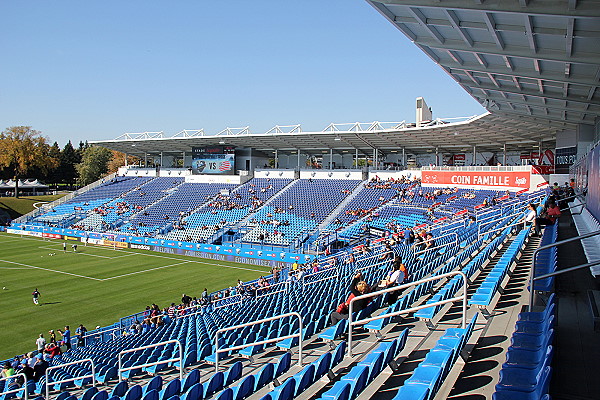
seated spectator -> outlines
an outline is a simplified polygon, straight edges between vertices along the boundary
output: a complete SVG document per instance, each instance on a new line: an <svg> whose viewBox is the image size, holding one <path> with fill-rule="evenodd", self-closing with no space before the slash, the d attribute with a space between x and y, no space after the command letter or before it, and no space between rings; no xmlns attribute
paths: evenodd
<svg viewBox="0 0 600 400"><path fill-rule="evenodd" d="M363 279L363 275L359 272L353 276L353 279L349 287L350 294L346 301L340 304L335 311L330 314L330 319L333 326L343 319L348 319L349 315L349 304L353 298L370 292L370 287ZM353 312L358 312L366 308L372 299L369 298L367 299L360 299L353 303Z"/></svg>
<svg viewBox="0 0 600 400"><path fill-rule="evenodd" d="M550 202L545 210L541 213L540 217L534 219L534 224L535 236L540 236L541 232L541 227L544 226L553 225L556 221L557 218L561 216L561 212L559 208L555 202Z"/></svg>

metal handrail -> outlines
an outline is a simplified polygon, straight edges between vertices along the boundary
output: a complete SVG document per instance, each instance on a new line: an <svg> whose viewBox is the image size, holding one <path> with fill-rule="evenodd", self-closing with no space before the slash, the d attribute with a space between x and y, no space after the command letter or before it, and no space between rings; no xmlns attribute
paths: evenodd
<svg viewBox="0 0 600 400"><path fill-rule="evenodd" d="M372 321L401 315L427 308L457 301L463 300L462 313L462 328L466 328L467 294L468 280L466 274L461 271L454 271L438 275L386 289L354 297L348 306L349 313L348 316L348 353L352 358L352 327L358 325L362 325ZM362 299L379 296L379 295L403 289L423 283L442 279L458 275L463 278L463 295L449 299L414 307L408 309L386 314L381 314L377 316L368 318L362 320L352 321L353 305L355 301Z"/></svg>
<svg viewBox="0 0 600 400"><path fill-rule="evenodd" d="M257 345L277 342L285 339L298 337L299 345L299 356L298 365L302 367L302 349L303 351L302 338L303 324L301 315L296 312L290 312L285 314L284 314L246 323L240 324L235 326L219 329L215 334L215 371L218 372L219 364L219 353L223 353L241 349ZM255 325L275 320L282 319L289 316L294 316L298 318L299 322L299 329L297 334L292 334L275 338L246 344L223 349L219 349L219 345L218 340L219 334L224 332Z"/></svg>
<svg viewBox="0 0 600 400"><path fill-rule="evenodd" d="M319 271L315 273L303 276L302 279L303 288L307 286L311 285L328 280L336 278L339 278L339 269L337 268L328 268ZM335 273L334 275L312 281L306 282L306 278L316 276L314 275L321 274L327 272L331 272L329 271L334 271Z"/></svg>
<svg viewBox="0 0 600 400"><path fill-rule="evenodd" d="M580 203L573 206L569 206L563 209L560 209L561 213L563 211L570 210L577 207L581 206L585 206L587 203L587 201L584 201ZM573 215L579 215L583 213L583 207L579 212L575 213L570 213Z"/></svg>
<svg viewBox="0 0 600 400"><path fill-rule="evenodd" d="M92 378L92 386L95 386L96 382L95 377L95 363L91 358L87 358L76 361L58 365L48 367L45 372L45 378L46 394L45 399L48 400L50 399L50 384L57 384L74 381L80 379ZM49 371L53 370L76 364L87 363L87 362L91 363L92 368L91 370L91 374L75 377L70 378L57 381L49 382L49 378L50 376Z"/></svg>
<svg viewBox="0 0 600 400"><path fill-rule="evenodd" d="M553 243L547 245L541 246L534 251L532 261L532 271L530 276L529 289L530 292L529 297L529 312L532 312L535 291L533 287L533 283L536 279L535 274L535 268L538 254L541 251L562 245L568 243L575 241L584 239L600 235L600 230L596 231L563 240ZM561 273L565 272L569 272L567 268L566 270L556 271Z"/></svg>
<svg viewBox="0 0 600 400"><path fill-rule="evenodd" d="M415 252L414 255L417 255L425 253L429 251L445 247L452 244L458 244L458 235L456 232L452 232L448 234L443 236L440 236L443 237L451 235L455 235L455 240L441 245L429 248L427 248L423 250ZM425 241L421 242L424 244L428 242L426 239ZM436 237L438 238L433 238L433 240L436 240L440 238L440 237Z"/></svg>
<svg viewBox="0 0 600 400"><path fill-rule="evenodd" d="M455 232L449 232L451 233L444 234L440 236L434 237L433 238L434 240L438 240L445 237L449 236L454 235L456 239L457 242L458 238L458 234ZM426 240L423 241L426 242ZM414 243L413 246L414 248Z"/></svg>
<svg viewBox="0 0 600 400"><path fill-rule="evenodd" d="M163 364L171 362L180 362L179 369L180 380L183 382L183 373L184 367L183 363L184 361L183 346L179 340L169 340L166 341L148 345L126 350L121 351L118 355L118 373L119 381L123 380L122 379L122 372L150 366ZM169 344L171 343L177 343L180 356L181 357L168 359L150 363L146 363L130 367L122 368L122 357L124 354L161 346Z"/></svg>
<svg viewBox="0 0 600 400"><path fill-rule="evenodd" d="M516 216L523 215L523 211L519 211L519 212L508 215L508 216L501 217L497 220L500 221L505 220ZM478 224L478 228L477 230L478 232L478 236L481 236L481 224ZM484 234L487 233L486 231Z"/></svg>
<svg viewBox="0 0 600 400"><path fill-rule="evenodd" d="M22 390L24 390L24 400L28 400L29 395L28 392L28 386L27 388L28 379L26 375L22 373L18 373L13 375L9 377L0 378L0 381L4 381L14 379L20 376L24 377L24 383L23 387L16 389L5 391L0 392L0 396L13 393L17 393L21 391Z"/></svg>
<svg viewBox="0 0 600 400"><path fill-rule="evenodd" d="M506 225L502 227L493 229L480 234L478 234L478 237L487 235L488 234L494 232L503 230L510 227L515 226L523 225L524 229L526 227L526 223L523 221L519 221L517 222L512 224Z"/></svg>
<svg viewBox="0 0 600 400"><path fill-rule="evenodd" d="M116 330L120 330L123 328L119 327L114 327L116 328L107 329L97 332L93 333L89 333L83 336L82 338L85 339L97 336L102 335L106 333L111 332Z"/></svg>

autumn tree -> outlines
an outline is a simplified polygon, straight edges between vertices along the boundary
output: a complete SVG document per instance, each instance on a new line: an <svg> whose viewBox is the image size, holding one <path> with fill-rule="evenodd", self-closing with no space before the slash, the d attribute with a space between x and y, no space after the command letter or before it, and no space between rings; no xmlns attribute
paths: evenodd
<svg viewBox="0 0 600 400"><path fill-rule="evenodd" d="M82 185L87 185L99 179L108 173L108 165L112 159L113 155L109 149L97 146L90 146L83 150L82 162L76 165L76 169L78 173L78 183Z"/></svg>
<svg viewBox="0 0 600 400"><path fill-rule="evenodd" d="M14 126L7 129L0 133L0 166L6 170L10 171L16 182L34 171L38 171L45 174L58 165L58 160L50 156L50 149L47 138L42 136L41 132L34 130L28 126ZM15 186L15 197L18 197L18 182Z"/></svg>
<svg viewBox="0 0 600 400"><path fill-rule="evenodd" d="M126 165L125 160L125 153L120 152L115 150L112 150L113 157L111 161L108 166L108 173L114 173L118 171L118 168ZM138 163L140 160L137 156L127 155L127 165L132 165Z"/></svg>

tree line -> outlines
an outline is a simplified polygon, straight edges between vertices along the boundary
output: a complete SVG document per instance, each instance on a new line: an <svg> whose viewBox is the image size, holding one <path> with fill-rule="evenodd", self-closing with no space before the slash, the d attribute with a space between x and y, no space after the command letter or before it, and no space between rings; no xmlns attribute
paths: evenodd
<svg viewBox="0 0 600 400"><path fill-rule="evenodd" d="M0 132L0 179L39 179L51 185L65 185L71 188L89 184L112 172L116 172L118 168L124 164L124 154L97 146L91 146L86 142L80 141L76 148L70 141L61 149L57 142L49 145L49 139L40 132L29 126L12 126Z"/></svg>

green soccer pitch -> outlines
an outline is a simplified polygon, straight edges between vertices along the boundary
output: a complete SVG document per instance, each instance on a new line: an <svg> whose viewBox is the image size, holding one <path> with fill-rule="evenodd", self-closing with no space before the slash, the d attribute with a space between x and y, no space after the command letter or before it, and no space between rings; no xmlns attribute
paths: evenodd
<svg viewBox="0 0 600 400"><path fill-rule="evenodd" d="M71 242L67 242L67 252L63 252L62 241L58 240L24 237L2 233L0 237L0 289L1 322L0 337L0 360L35 349L35 340L41 332L47 338L49 329L63 329L65 325L70 325L72 335L79 324L83 324L90 330L117 322L119 318L144 310L145 306L155 303L162 308L173 302L179 304L182 294L199 297L205 287L210 292L237 284L237 279L247 281L269 273L271 268L133 249L114 250L110 248L79 244L77 253L72 251ZM41 293L40 306L34 306L32 299L32 293L36 287Z"/></svg>

